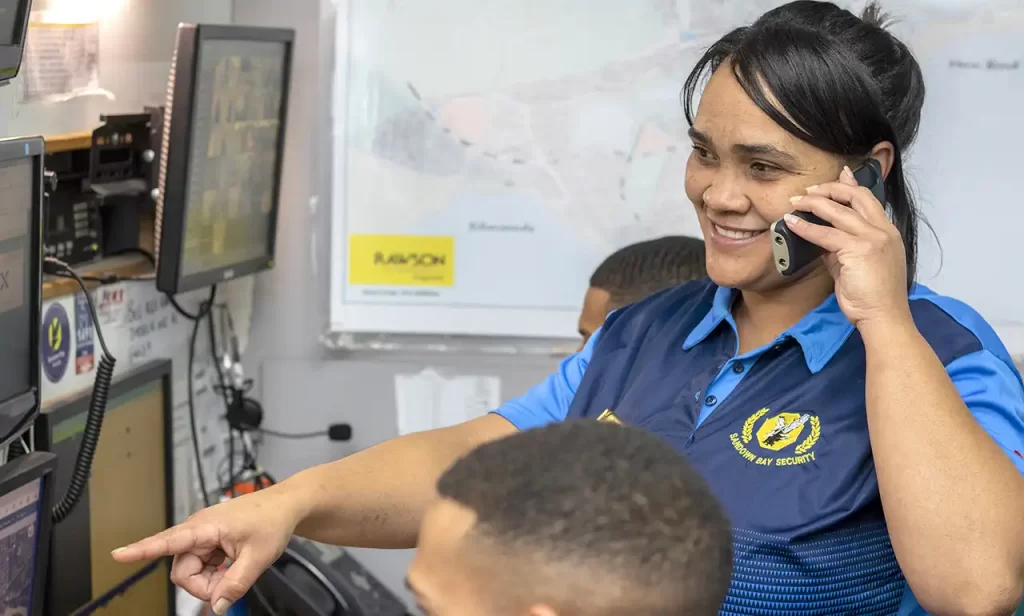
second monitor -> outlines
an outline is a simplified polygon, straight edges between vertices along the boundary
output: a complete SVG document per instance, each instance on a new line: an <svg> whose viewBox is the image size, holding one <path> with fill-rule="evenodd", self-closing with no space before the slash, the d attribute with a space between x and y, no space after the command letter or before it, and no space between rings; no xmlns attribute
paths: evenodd
<svg viewBox="0 0 1024 616"><path fill-rule="evenodd" d="M157 259L156 288L167 293L181 293L266 269L273 265L277 215L294 31L242 26L179 25L165 112L162 154L160 160L156 239Z"/></svg>

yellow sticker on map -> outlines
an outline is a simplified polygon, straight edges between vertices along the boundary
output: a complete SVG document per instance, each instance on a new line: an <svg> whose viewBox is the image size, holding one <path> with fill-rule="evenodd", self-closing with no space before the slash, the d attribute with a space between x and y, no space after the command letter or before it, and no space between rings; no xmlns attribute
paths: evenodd
<svg viewBox="0 0 1024 616"><path fill-rule="evenodd" d="M453 287L454 282L454 238L449 236L391 235L351 235L349 239L349 284L362 285Z"/></svg>

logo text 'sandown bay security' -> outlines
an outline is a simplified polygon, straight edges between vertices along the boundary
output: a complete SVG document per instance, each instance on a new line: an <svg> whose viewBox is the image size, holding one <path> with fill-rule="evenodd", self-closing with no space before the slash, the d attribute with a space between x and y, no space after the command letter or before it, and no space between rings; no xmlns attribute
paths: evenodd
<svg viewBox="0 0 1024 616"><path fill-rule="evenodd" d="M349 284L362 285L452 287L454 283L454 238L449 236L380 235L351 235L349 239Z"/></svg>

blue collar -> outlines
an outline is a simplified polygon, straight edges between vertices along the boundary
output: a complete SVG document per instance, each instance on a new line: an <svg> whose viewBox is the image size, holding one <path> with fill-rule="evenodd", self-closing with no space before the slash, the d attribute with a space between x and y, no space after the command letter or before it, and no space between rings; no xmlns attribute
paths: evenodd
<svg viewBox="0 0 1024 616"><path fill-rule="evenodd" d="M836 297L833 293L824 302L807 314L796 324L781 334L772 344L776 344L787 338L794 338L801 346L806 364L811 373L817 373L827 364L855 329L839 308ZM715 293L711 309L691 332L684 342L683 349L688 351L702 342L725 320L736 334L736 326L732 316L731 310L737 291L733 289L718 287ZM764 348L762 348L747 355L758 355Z"/></svg>

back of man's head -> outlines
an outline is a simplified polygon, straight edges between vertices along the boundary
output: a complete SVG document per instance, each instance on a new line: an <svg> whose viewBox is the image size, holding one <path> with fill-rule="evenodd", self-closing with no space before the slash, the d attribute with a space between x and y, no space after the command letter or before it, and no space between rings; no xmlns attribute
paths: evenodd
<svg viewBox="0 0 1024 616"><path fill-rule="evenodd" d="M667 236L629 245L610 255L595 271L590 280L590 287L606 291L610 295L609 308L614 309L638 301L658 291L686 282L706 277L706 266L705 247L703 240L685 236Z"/></svg>
<svg viewBox="0 0 1024 616"><path fill-rule="evenodd" d="M732 552L730 525L706 484L668 444L639 429L595 421L580 421L552 425L482 445L452 466L437 482L440 496L472 512L475 521L463 540L465 552L490 580L489 596L508 613L541 613L565 615L699 616L717 614L730 583ZM531 612L538 604L551 609Z"/></svg>

